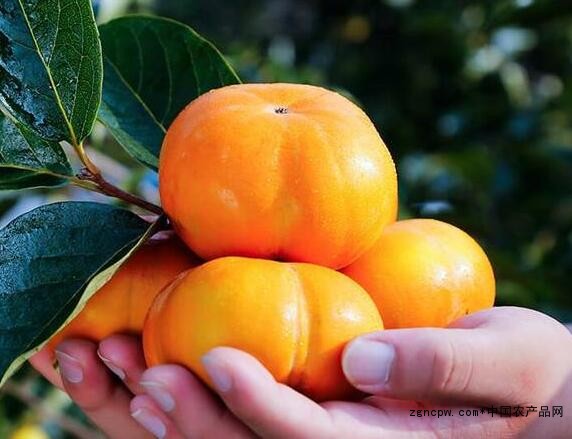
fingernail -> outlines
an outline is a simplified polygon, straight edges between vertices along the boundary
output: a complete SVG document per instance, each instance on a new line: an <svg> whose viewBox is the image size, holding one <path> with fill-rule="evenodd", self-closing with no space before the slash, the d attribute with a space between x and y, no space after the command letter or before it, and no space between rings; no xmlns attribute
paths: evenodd
<svg viewBox="0 0 572 439"><path fill-rule="evenodd" d="M81 363L75 358L66 353L60 351L56 351L55 354L58 362L59 368L64 379L69 382L75 384L81 383L83 381L84 375L83 369Z"/></svg>
<svg viewBox="0 0 572 439"><path fill-rule="evenodd" d="M117 366L110 360L101 354L101 353L98 349L97 354L100 359L101 359L108 369L109 369L117 376L122 380L126 379L126 374L122 369Z"/></svg>
<svg viewBox="0 0 572 439"><path fill-rule="evenodd" d="M148 409L143 408L135 411L131 415L138 423L157 438L162 439L166 436L166 427L164 423Z"/></svg>
<svg viewBox="0 0 572 439"><path fill-rule="evenodd" d="M223 365L209 354L207 354L202 357L201 361L208 374L211 379L213 386L220 392L225 393L231 390L232 386L232 380L230 376Z"/></svg>
<svg viewBox="0 0 572 439"><path fill-rule="evenodd" d="M349 345L344 354L342 362L342 367L347 378L352 384L362 386L379 385L383 385L388 382L395 356L395 350L393 346L389 344L365 338L361 338L354 341Z"/></svg>
<svg viewBox="0 0 572 439"><path fill-rule="evenodd" d="M143 381L139 383L145 389L146 393L154 399L165 412L171 412L175 407L175 400L171 395L166 389L164 385L160 383L149 381Z"/></svg>

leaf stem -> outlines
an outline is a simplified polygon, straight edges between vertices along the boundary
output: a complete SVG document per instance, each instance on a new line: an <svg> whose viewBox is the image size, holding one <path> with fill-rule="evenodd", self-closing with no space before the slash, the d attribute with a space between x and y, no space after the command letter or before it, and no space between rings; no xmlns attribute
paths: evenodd
<svg viewBox="0 0 572 439"><path fill-rule="evenodd" d="M102 176L100 172L95 173L86 167L80 172L72 182L77 186L104 194L116 198L120 199L128 203L135 205L155 214L160 215L164 213L160 207L125 191L117 187L110 183Z"/></svg>
<svg viewBox="0 0 572 439"><path fill-rule="evenodd" d="M83 141L78 144L73 144L74 148L81 161L87 170L89 170L92 174L97 175L101 175L101 171L99 169L91 160L87 154L83 145Z"/></svg>

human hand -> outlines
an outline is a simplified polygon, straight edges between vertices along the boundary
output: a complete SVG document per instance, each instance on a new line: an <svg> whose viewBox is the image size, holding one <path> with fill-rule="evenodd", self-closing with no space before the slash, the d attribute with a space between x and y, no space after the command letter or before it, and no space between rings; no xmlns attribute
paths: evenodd
<svg viewBox="0 0 572 439"><path fill-rule="evenodd" d="M84 412L110 439L141 438L149 438L154 437L138 424L131 415L129 406L134 394L143 393L138 383L145 368L140 339L131 336L117 335L104 340L99 344L86 340L66 340L56 347L56 353L60 372L54 369L52 355L46 348L30 359L30 363L45 377L55 385L67 392L74 401Z"/></svg>
<svg viewBox="0 0 572 439"><path fill-rule="evenodd" d="M99 352L106 360L105 364L98 359L96 344L80 340L64 342L58 349L62 363L63 381L54 372L44 352L32 359L33 364L57 385L62 383L72 397L110 437L144 437L143 429L133 422L129 413L157 437L249 437L257 435L273 437L432 437L516 437L566 437L569 429L565 417L546 420L536 417L501 418L482 415L478 417L410 417L412 409L451 409L454 414L469 407L511 405L565 405L572 400L570 382L572 338L562 325L537 312L516 308L497 308L460 319L449 329L419 329L384 331L359 338L346 347L343 363L348 379L364 392L377 394L356 402L329 402L317 404L289 388L276 382L257 360L242 352L228 348L217 348L206 355L205 362L224 404L192 374L179 366L159 366L144 372L144 363L139 342L131 337L115 336L99 344ZM78 383L78 370L66 368L66 354L80 362L82 378ZM104 366L112 367L125 384L117 384ZM390 359L391 368L383 367L384 360ZM382 342L389 342L393 348L384 349ZM129 398L136 395L129 408Z"/></svg>
<svg viewBox="0 0 572 439"><path fill-rule="evenodd" d="M374 395L357 402L330 401L318 405L285 385L277 383L261 364L249 355L231 348L215 348L202 359L221 399L216 398L195 376L180 366L163 365L144 371L140 383L146 393L134 398L130 406L140 422L150 428L157 437L236 437L311 438L354 437L364 438L503 437L568 437L571 424L565 413L562 418L504 417L481 414L477 417L461 417L459 411L486 406L566 405L572 401L572 336L561 324L540 313L520 308L506 307L481 312L462 318L446 329L423 329L389 330L363 336L347 345L343 358L343 365L347 378L359 389ZM410 416L419 409L451 409L453 416L433 417Z"/></svg>

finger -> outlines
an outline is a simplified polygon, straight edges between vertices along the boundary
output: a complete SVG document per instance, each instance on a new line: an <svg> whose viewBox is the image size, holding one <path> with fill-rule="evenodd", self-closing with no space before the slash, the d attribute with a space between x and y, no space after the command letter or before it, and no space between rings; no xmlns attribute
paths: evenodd
<svg viewBox="0 0 572 439"><path fill-rule="evenodd" d="M144 357L140 338L128 335L114 335L100 342L97 353L99 357L111 372L113 372L128 388L134 394L140 394L144 392L139 383L142 375L146 368L146 365Z"/></svg>
<svg viewBox="0 0 572 439"><path fill-rule="evenodd" d="M203 364L217 392L234 415L260 436L278 438L317 437L334 437L329 415L322 407L287 386L277 383L268 371L253 357L235 349L222 347L213 349L203 357Z"/></svg>
<svg viewBox="0 0 572 439"><path fill-rule="evenodd" d="M118 438L133 437L142 438L149 437L148 433L130 416L129 406L132 395L126 388L113 377L98 357L96 344L90 341L69 339L62 342L56 349L56 354L65 390L81 409L111 438Z"/></svg>
<svg viewBox="0 0 572 439"><path fill-rule="evenodd" d="M560 353L563 349L572 351L572 337L545 315L528 310L516 308L497 308L456 321L451 328L441 329L435 328L392 330L382 331L361 337L348 344L344 351L342 364L346 377L357 388L365 392L393 398L438 401L443 400L476 403L532 402L560 387L570 360L564 361ZM555 364L550 371L557 372L553 367L562 368L562 373L551 373L550 379L539 372L547 369L547 364ZM567 346L549 346L562 343L564 336Z"/></svg>
<svg viewBox="0 0 572 439"><path fill-rule="evenodd" d="M361 403L343 402L329 402L323 404L332 419L338 437L352 437L386 439L408 439L413 437L422 439L443 438L510 438L521 437L519 434L526 430L528 426L535 419L531 417L501 417L498 413L492 414L485 410L463 406L447 406L425 405L420 403L375 397L371 397Z"/></svg>
<svg viewBox="0 0 572 439"><path fill-rule="evenodd" d="M173 423L162 411L153 400L153 399L146 395L138 395L131 401L130 408L131 415L136 422L143 428L155 437L159 439L182 439L184 438Z"/></svg>
<svg viewBox="0 0 572 439"><path fill-rule="evenodd" d="M224 437L245 438L253 436L252 432L236 419L205 385L190 372L182 367L173 365L161 365L148 370L144 373L141 379L141 385L145 388L147 393L168 416L174 423L182 434L187 437Z"/></svg>
<svg viewBox="0 0 572 439"><path fill-rule="evenodd" d="M55 366L55 358L51 350L47 348L44 348L36 354L29 359L29 363L43 376L55 386L63 390L63 385L61 377Z"/></svg>

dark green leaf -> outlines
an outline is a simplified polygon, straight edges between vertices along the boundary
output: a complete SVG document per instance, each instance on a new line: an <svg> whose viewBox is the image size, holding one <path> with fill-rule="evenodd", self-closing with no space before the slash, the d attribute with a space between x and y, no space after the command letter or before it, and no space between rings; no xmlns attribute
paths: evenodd
<svg viewBox="0 0 572 439"><path fill-rule="evenodd" d="M81 142L90 132L96 117L101 97L102 69L101 49L90 0L1 0L0 5L0 100L14 118L34 131L43 138L53 141L65 140L73 144Z"/></svg>
<svg viewBox="0 0 572 439"><path fill-rule="evenodd" d="M108 205L84 202L66 202L43 206L17 218L0 231L0 375L2 383L26 357L26 353L37 347L59 329L79 303L88 283L95 275L119 260L127 254L151 226L131 212Z"/></svg>
<svg viewBox="0 0 572 439"><path fill-rule="evenodd" d="M58 143L44 140L18 122L12 120L0 112L0 190L60 185L66 182L66 177L74 175L65 154Z"/></svg>
<svg viewBox="0 0 572 439"><path fill-rule="evenodd" d="M240 82L236 74L215 47L187 26L168 19L140 16L129 16L114 20L100 27L104 58L105 77L103 91L103 101L98 118L107 126L118 141L131 155L152 168L157 168L160 149L165 132L178 113L192 100L211 89Z"/></svg>

